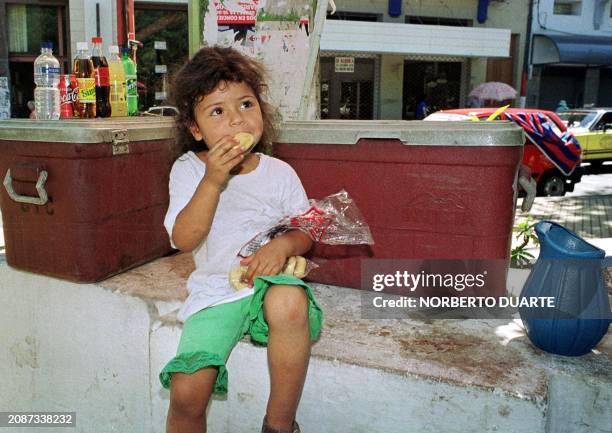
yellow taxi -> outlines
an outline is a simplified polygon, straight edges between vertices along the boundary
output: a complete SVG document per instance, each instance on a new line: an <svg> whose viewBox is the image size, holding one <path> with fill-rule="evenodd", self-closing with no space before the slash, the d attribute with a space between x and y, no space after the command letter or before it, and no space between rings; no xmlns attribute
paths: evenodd
<svg viewBox="0 0 612 433"><path fill-rule="evenodd" d="M574 135L578 140L582 149L582 161L591 163L593 165L600 165L607 160L612 161L612 108L583 108L581 109L573 109L559 113L557 113L566 126Z"/></svg>

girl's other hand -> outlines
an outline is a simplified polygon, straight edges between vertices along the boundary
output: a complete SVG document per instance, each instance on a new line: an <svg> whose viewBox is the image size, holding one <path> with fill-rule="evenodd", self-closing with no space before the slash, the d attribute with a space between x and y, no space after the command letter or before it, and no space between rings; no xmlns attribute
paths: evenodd
<svg viewBox="0 0 612 433"><path fill-rule="evenodd" d="M257 252L240 261L241 265L248 267L243 280L248 283L251 288L253 285L253 281L255 277L264 276L276 275L280 273L285 265L288 257L288 254L278 247L280 246L273 241L261 247Z"/></svg>
<svg viewBox="0 0 612 433"><path fill-rule="evenodd" d="M208 151L206 157L206 170L204 178L209 182L220 188L224 185L228 178L230 171L244 159L244 151L241 149L239 141L228 135L226 135L214 144L211 150Z"/></svg>

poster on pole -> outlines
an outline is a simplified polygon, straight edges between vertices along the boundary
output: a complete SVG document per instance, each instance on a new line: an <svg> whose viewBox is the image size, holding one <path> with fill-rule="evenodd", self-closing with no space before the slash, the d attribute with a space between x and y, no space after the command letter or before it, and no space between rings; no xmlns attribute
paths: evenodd
<svg viewBox="0 0 612 433"><path fill-rule="evenodd" d="M297 119L307 67L310 35L309 29L311 10L309 0L200 0L207 3L202 5L202 23L201 46L230 46L262 62L267 68L270 74L269 91L270 101L278 110L284 120Z"/></svg>

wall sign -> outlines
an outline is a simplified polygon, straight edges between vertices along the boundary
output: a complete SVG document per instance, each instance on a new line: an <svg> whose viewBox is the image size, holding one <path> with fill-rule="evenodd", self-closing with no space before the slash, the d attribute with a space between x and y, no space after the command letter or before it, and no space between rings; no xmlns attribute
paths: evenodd
<svg viewBox="0 0 612 433"><path fill-rule="evenodd" d="M354 57L335 57L335 73L354 73Z"/></svg>

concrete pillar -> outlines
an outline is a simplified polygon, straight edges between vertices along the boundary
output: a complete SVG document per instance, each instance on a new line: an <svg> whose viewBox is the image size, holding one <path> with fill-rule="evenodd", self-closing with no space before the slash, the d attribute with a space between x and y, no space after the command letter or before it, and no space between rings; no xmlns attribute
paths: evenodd
<svg viewBox="0 0 612 433"><path fill-rule="evenodd" d="M9 82L10 80L9 68L8 53L9 45L8 38L8 29L6 3L4 0L0 1L0 76L4 76L9 77ZM10 82L9 86L10 89Z"/></svg>
<svg viewBox="0 0 612 433"><path fill-rule="evenodd" d="M594 106L598 106L598 97L600 77L600 68L587 68L585 73L584 92L583 104L587 106L591 104Z"/></svg>
<svg viewBox="0 0 612 433"><path fill-rule="evenodd" d="M380 80L379 86L380 90L380 119L387 120L402 120L403 98L403 85L404 57L395 55L381 55Z"/></svg>

